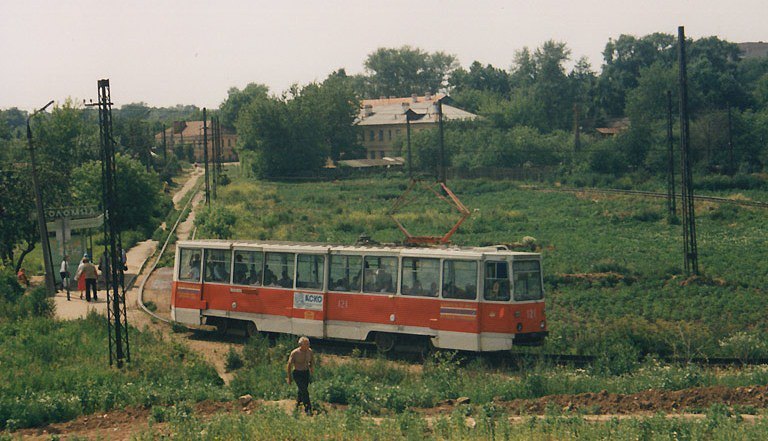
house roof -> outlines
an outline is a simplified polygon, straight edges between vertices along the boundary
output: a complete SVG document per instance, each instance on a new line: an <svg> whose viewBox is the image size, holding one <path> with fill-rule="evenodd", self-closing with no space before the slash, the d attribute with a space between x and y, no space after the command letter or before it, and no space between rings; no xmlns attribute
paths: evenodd
<svg viewBox="0 0 768 441"><path fill-rule="evenodd" d="M403 166L405 162L402 157L385 157L380 159L364 159L342 160L338 161L338 165L354 168L383 167L392 166Z"/></svg>
<svg viewBox="0 0 768 441"><path fill-rule="evenodd" d="M446 96L441 94L434 99L417 99L425 97L407 98L393 98L382 100L364 100L362 108L358 118L357 125L362 126L370 126L400 124L406 124L406 113L409 109L419 115L423 116L419 119L412 119L411 124L437 123L438 117L436 103ZM443 116L445 120L471 120L477 118L477 115L444 103L442 105ZM383 103L377 104L369 104L378 101Z"/></svg>
<svg viewBox="0 0 768 441"><path fill-rule="evenodd" d="M175 122L171 127L165 128L166 136L170 137L172 133L174 137L182 137L190 139L196 137L203 137L203 121L182 121L180 122ZM229 131L222 127L222 135L227 135L234 136ZM208 125L208 135L212 136L211 123L209 120ZM162 138L162 132L160 132L154 136L158 139Z"/></svg>

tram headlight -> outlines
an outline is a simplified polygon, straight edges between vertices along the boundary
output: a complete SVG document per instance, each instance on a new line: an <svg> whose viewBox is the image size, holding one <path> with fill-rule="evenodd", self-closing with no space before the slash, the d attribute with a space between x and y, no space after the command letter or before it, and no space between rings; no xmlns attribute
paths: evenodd
<svg viewBox="0 0 768 441"><path fill-rule="evenodd" d="M518 323L516 327L516 330L519 332L521 332L523 328L523 327L522 323Z"/></svg>
<svg viewBox="0 0 768 441"><path fill-rule="evenodd" d="M540 329L544 329L546 324L545 325L545 321L541 321L540 324Z"/></svg>

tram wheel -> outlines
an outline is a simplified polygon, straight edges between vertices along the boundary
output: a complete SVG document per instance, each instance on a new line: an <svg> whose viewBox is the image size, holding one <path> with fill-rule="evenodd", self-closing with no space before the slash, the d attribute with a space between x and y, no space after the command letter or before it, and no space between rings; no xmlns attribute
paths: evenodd
<svg viewBox="0 0 768 441"><path fill-rule="evenodd" d="M250 338L255 336L258 334L258 330L256 325L253 321L248 321L247 323L246 321L245 329L246 337Z"/></svg>
<svg viewBox="0 0 768 441"><path fill-rule="evenodd" d="M216 321L215 327L216 326L217 333L223 336L227 334L229 329L229 320L225 318L221 318Z"/></svg>
<svg viewBox="0 0 768 441"><path fill-rule="evenodd" d="M388 353L392 351L396 345L397 341L397 334L384 333L380 332L376 334L374 341L378 351L382 353Z"/></svg>

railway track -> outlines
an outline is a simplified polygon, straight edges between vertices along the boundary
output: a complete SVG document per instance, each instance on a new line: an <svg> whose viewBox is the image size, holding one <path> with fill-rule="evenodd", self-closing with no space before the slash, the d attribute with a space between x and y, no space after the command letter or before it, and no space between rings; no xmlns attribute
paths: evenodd
<svg viewBox="0 0 768 441"><path fill-rule="evenodd" d="M633 190L609 189L589 188L562 188L548 187L546 188L533 188L534 190L539 191L569 192L574 193L585 193L621 194L666 199L667 193ZM745 200L730 199L721 197L694 195L694 200L730 204L735 205L755 207L768 209L768 202ZM679 199L683 196L678 193L675 197Z"/></svg>

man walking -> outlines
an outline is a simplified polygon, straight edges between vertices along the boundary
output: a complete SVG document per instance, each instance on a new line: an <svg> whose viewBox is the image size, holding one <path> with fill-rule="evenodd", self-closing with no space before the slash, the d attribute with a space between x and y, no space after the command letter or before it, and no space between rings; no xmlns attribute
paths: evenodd
<svg viewBox="0 0 768 441"><path fill-rule="evenodd" d="M303 405L304 411L308 416L311 412L311 404L308 389L310 381L310 377L314 372L314 367L313 352L310 347L310 341L305 335L298 339L299 346L290 353L286 367L287 375L286 380L288 384L291 384L291 379L295 380L298 389L296 409Z"/></svg>

